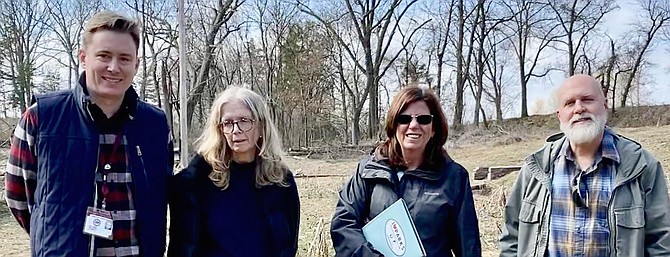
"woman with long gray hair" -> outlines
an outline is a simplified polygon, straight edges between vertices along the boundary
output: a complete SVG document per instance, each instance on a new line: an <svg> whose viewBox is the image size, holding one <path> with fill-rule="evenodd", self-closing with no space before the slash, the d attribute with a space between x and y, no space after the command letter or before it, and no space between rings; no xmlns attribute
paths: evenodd
<svg viewBox="0 0 670 257"><path fill-rule="evenodd" d="M168 257L199 256L235 256L254 257L281 256L296 256L299 220L299 202L297 188L292 174L282 160L283 153L278 132L262 97L253 91L238 87L230 87L221 93L213 103L205 129L197 141L197 152L186 169L175 176L174 188L180 191L172 193L171 202L170 241L168 251Z"/></svg>

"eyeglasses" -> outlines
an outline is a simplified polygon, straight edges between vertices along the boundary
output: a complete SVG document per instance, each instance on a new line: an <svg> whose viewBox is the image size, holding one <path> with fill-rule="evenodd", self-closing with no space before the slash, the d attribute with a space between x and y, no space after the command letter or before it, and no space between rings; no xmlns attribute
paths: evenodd
<svg viewBox="0 0 670 257"><path fill-rule="evenodd" d="M397 116L396 121L399 124L409 124L415 118L417 122L422 125L427 125L432 123L433 119L433 115L428 114L420 115L410 115L402 114Z"/></svg>
<svg viewBox="0 0 670 257"><path fill-rule="evenodd" d="M572 179L571 184L571 189L573 201L575 202L578 207L588 208L588 204L589 200L588 190L585 191L585 197L582 197L580 186L582 179L583 171L581 171Z"/></svg>
<svg viewBox="0 0 670 257"><path fill-rule="evenodd" d="M246 118L242 118L238 120L225 120L220 123L222 127L224 133L232 133L234 130L235 125L237 125L238 129L243 132L246 132L252 129L254 124L254 120L252 119Z"/></svg>

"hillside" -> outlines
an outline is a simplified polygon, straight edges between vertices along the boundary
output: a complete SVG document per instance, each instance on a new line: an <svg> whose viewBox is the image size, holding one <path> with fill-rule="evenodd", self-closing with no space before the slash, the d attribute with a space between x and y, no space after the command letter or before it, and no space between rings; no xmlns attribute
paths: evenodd
<svg viewBox="0 0 670 257"><path fill-rule="evenodd" d="M620 108L615 110L613 115L611 109L609 111L608 125L615 127L640 127L651 126L670 125L670 105L659 105L655 106L650 106L628 107ZM534 128L541 127L558 128L559 123L554 114L550 114L548 115L534 115L524 119L522 118L513 118L505 120L502 126L513 128Z"/></svg>
<svg viewBox="0 0 670 257"><path fill-rule="evenodd" d="M492 142L496 144L506 144L518 142L536 138L542 138L551 133L559 132L559 123L554 113L547 115L534 115L524 118L514 118L506 119L499 125L493 124L489 125L489 129L474 128L473 126L469 126L463 131L455 131L450 133L449 146L456 146L466 144L485 142ZM650 106L628 107L616 109L614 114L609 110L608 125L612 127L627 128L670 125L670 105L658 105L656 106Z"/></svg>

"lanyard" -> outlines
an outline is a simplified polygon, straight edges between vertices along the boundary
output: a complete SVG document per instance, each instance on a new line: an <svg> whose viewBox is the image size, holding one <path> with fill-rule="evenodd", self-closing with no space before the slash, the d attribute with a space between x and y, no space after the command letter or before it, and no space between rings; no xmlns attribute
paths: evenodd
<svg viewBox="0 0 670 257"><path fill-rule="evenodd" d="M108 195L109 191L107 183L107 176L111 169L111 164L112 158L115 154L121 144L123 137L123 132L121 131L116 135L112 150L108 155L104 155L101 151L100 158L103 164L102 181L101 192L102 190L102 208L105 209L107 195Z"/></svg>

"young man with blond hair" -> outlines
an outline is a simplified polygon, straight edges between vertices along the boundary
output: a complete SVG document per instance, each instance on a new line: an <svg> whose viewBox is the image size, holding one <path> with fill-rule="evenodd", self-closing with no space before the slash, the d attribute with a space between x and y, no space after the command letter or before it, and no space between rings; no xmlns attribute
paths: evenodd
<svg viewBox="0 0 670 257"><path fill-rule="evenodd" d="M569 78L559 87L557 115L562 133L549 137L543 148L527 157L512 189L505 208L505 222L500 239L501 257L518 256L554 257L563 256L584 256L595 257L618 256L636 257L653 256L670 256L670 204L665 174L659 162L638 143L616 133L607 126L607 101L598 83L593 77L579 74Z"/></svg>
<svg viewBox="0 0 670 257"><path fill-rule="evenodd" d="M172 174L172 144L165 114L160 110L140 100L131 85L138 69L139 27L137 23L115 12L103 11L94 15L85 25L79 59L84 69L77 84L71 89L34 96L32 105L23 115L13 135L5 182L7 203L14 217L30 236L31 255L35 257L75 256L163 256L165 252L168 181Z"/></svg>

